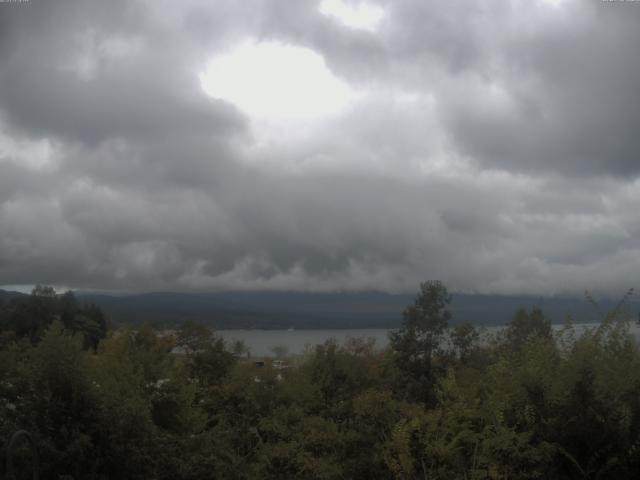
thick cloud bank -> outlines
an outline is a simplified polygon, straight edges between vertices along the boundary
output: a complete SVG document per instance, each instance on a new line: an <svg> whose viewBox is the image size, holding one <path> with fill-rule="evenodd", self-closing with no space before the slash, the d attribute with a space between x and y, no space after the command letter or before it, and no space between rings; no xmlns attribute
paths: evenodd
<svg viewBox="0 0 640 480"><path fill-rule="evenodd" d="M492 293L576 293L588 288L616 294L634 286L640 269L640 89L640 61L640 3L575 0L498 0L476 1L371 0L369 6L355 1L221 0L34 1L0 4L0 284L48 283L75 287L124 290L261 289L414 291L419 280L438 277L456 290ZM222 57L233 72L224 77L237 103L214 92L223 75L210 66Z"/></svg>

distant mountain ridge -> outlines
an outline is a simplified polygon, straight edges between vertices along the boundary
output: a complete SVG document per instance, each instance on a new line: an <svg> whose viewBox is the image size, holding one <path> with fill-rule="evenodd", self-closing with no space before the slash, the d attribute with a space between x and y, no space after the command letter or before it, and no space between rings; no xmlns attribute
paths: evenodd
<svg viewBox="0 0 640 480"><path fill-rule="evenodd" d="M351 294L323 294L280 292L237 292L193 293L156 292L121 296L82 293L77 296L82 301L98 304L111 318L127 322L148 321L171 324L186 320L196 320L210 324L217 328L370 328L390 328L398 325L402 309L413 300L411 296L363 293Z"/></svg>
<svg viewBox="0 0 640 480"><path fill-rule="evenodd" d="M27 296L27 294L15 291L9 291L0 289L0 300L8 300L14 298L18 298L23 296Z"/></svg>
<svg viewBox="0 0 640 480"><path fill-rule="evenodd" d="M97 304L114 322L137 323L148 321L166 325L175 325L185 320L195 320L209 324L218 329L262 328L267 329L297 328L304 329L355 328L397 328L401 322L403 309L414 301L414 295L376 292L343 293L264 292L226 291L227 292L198 293L158 292L122 295L75 292L80 302ZM569 315L577 322L599 322L599 315L592 305L582 298L570 298L460 294L454 293L451 308L454 324L468 321L476 325L503 325L509 322L518 308L539 306L553 323L562 323ZM634 318L640 309L640 302L631 299L627 305ZM617 302L603 299L600 303L601 310L605 312L615 307ZM7 292L0 289L0 298L5 299L25 295L18 292Z"/></svg>
<svg viewBox="0 0 640 480"><path fill-rule="evenodd" d="M147 320L165 323L175 323L188 319L205 322L219 328L397 328L401 322L403 309L414 301L415 295L374 292L346 293L260 292L245 292L230 291L211 293L189 293L161 292L120 296L88 294L80 294L79 298L83 301L99 304L112 318L130 322ZM569 315L577 322L597 322L600 318L594 307L583 298L546 298L523 296L454 294L451 309L454 323L470 322L477 325L503 325L509 322L518 308L540 306L553 323L562 323ZM617 302L603 299L600 303L601 310L605 312L615 307ZM640 311L640 301L629 301L628 306L631 313Z"/></svg>

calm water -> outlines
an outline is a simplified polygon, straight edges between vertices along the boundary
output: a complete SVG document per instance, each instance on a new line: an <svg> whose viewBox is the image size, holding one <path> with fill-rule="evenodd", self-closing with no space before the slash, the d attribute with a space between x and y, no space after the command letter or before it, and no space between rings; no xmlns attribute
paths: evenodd
<svg viewBox="0 0 640 480"><path fill-rule="evenodd" d="M301 355L308 346L312 346L324 343L327 339L334 338L341 344L351 337L370 337L375 339L375 345L381 349L387 346L389 329L347 329L343 330L333 329L317 330L223 330L216 332L230 342L238 340L242 340L250 350L252 356L274 356L272 348L279 346L286 347L288 354ZM486 327L480 330L485 336L498 332L503 327ZM576 333L580 333L587 328L592 328L597 324L575 324ZM636 337L640 339L640 328L633 323L630 330ZM554 325L554 329L560 329L563 325Z"/></svg>

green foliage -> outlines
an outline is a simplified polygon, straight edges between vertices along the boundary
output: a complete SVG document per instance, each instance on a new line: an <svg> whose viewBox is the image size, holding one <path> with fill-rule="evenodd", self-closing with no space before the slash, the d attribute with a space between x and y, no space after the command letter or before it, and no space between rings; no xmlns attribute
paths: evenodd
<svg viewBox="0 0 640 480"><path fill-rule="evenodd" d="M415 303L406 309L403 325L386 351L379 351L372 340L354 338L341 345L331 340L308 350L303 358L289 358L289 368L259 367L243 357L244 348L229 347L208 328L188 322L174 336L148 326L112 332L96 344L82 318L91 307L78 306L70 293L59 297L42 286L27 300L0 305L3 335L0 345L0 444L4 444L15 429L28 429L37 440L42 460L42 478L163 480L248 479L597 479L634 479L640 469L640 350L624 314L605 315L602 323L584 332L576 332L570 323L555 336L540 309L518 311L504 332L491 342L482 342L472 325L458 325L447 335L449 297L442 283L424 283Z"/></svg>
<svg viewBox="0 0 640 480"><path fill-rule="evenodd" d="M190 373L190 377L198 381L200 385L205 386L213 385L222 381L233 366L237 360L233 353L227 351L224 342L221 338L217 338L212 343L207 345L201 350L192 354L191 355L187 365Z"/></svg>
<svg viewBox="0 0 640 480"><path fill-rule="evenodd" d="M188 354L202 350L211 344L214 339L213 331L208 327L200 323L193 321L184 321L178 329L176 341L179 346L185 349Z"/></svg>
<svg viewBox="0 0 640 480"><path fill-rule="evenodd" d="M95 305L79 305L71 290L59 296L52 287L37 285L33 290L31 295L25 298L14 298L0 305L0 345L6 338L28 339L34 344L38 343L47 329L55 320L59 320L67 331L80 334L85 348L97 348L98 344L106 335L108 327L106 318L101 310Z"/></svg>
<svg viewBox="0 0 640 480"><path fill-rule="evenodd" d="M336 479L343 478L339 457L343 442L337 424L321 416L306 414L300 406L278 407L267 417L262 418L258 425L261 439L255 473L257 478L272 479Z"/></svg>
<svg viewBox="0 0 640 480"><path fill-rule="evenodd" d="M390 340L394 355L395 362L400 373L398 388L404 398L422 402L428 405L434 401L433 388L436 381L437 365L434 365L434 357L438 350L451 316L447 308L452 300L446 288L440 281L430 281L421 283L419 292L413 305L408 306L403 313L403 321L401 329L390 334Z"/></svg>
<svg viewBox="0 0 640 480"><path fill-rule="evenodd" d="M451 333L451 343L461 361L467 360L472 353L477 347L480 335L476 328L471 323L464 323L454 327Z"/></svg>
<svg viewBox="0 0 640 480"><path fill-rule="evenodd" d="M176 340L179 347L184 349L186 360L185 365L189 378L199 383L203 388L220 382L237 360L238 345L235 352L228 351L222 338L216 336L210 328L196 322L189 321L183 323L178 331Z"/></svg>
<svg viewBox="0 0 640 480"><path fill-rule="evenodd" d="M507 347L513 351L517 351L521 349L531 337L538 337L551 340L552 334L551 324L549 320L545 318L541 308L535 307L529 312L523 308L518 310L511 321L508 325L505 332Z"/></svg>
<svg viewBox="0 0 640 480"><path fill-rule="evenodd" d="M375 385L379 378L378 370L380 366L371 350L350 350L350 346L340 347L335 340L330 340L316 347L314 353L303 366L303 372L308 375L311 382L317 388L319 398L322 402L322 407L333 411L337 413L359 393Z"/></svg>

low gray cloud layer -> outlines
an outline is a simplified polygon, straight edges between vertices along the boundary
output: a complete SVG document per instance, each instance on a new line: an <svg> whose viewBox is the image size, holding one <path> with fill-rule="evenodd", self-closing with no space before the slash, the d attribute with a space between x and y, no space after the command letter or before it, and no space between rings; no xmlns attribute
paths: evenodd
<svg viewBox="0 0 640 480"><path fill-rule="evenodd" d="M501 293L576 293L588 288L615 294L635 285L640 265L640 135L640 66L635 55L640 39L640 2L497 0L475 2L402 0L373 2L385 11L376 31L354 29L320 13L317 1L254 0L124 1L31 0L25 3L0 3L0 285L42 282L75 287L126 290L183 289L268 289L413 291L420 280L439 277L456 290ZM264 137L253 118L230 102L210 97L201 87L199 77L211 59L249 40L308 48L320 54L333 74L361 94L355 102L339 114L306 124L288 123Z"/></svg>

